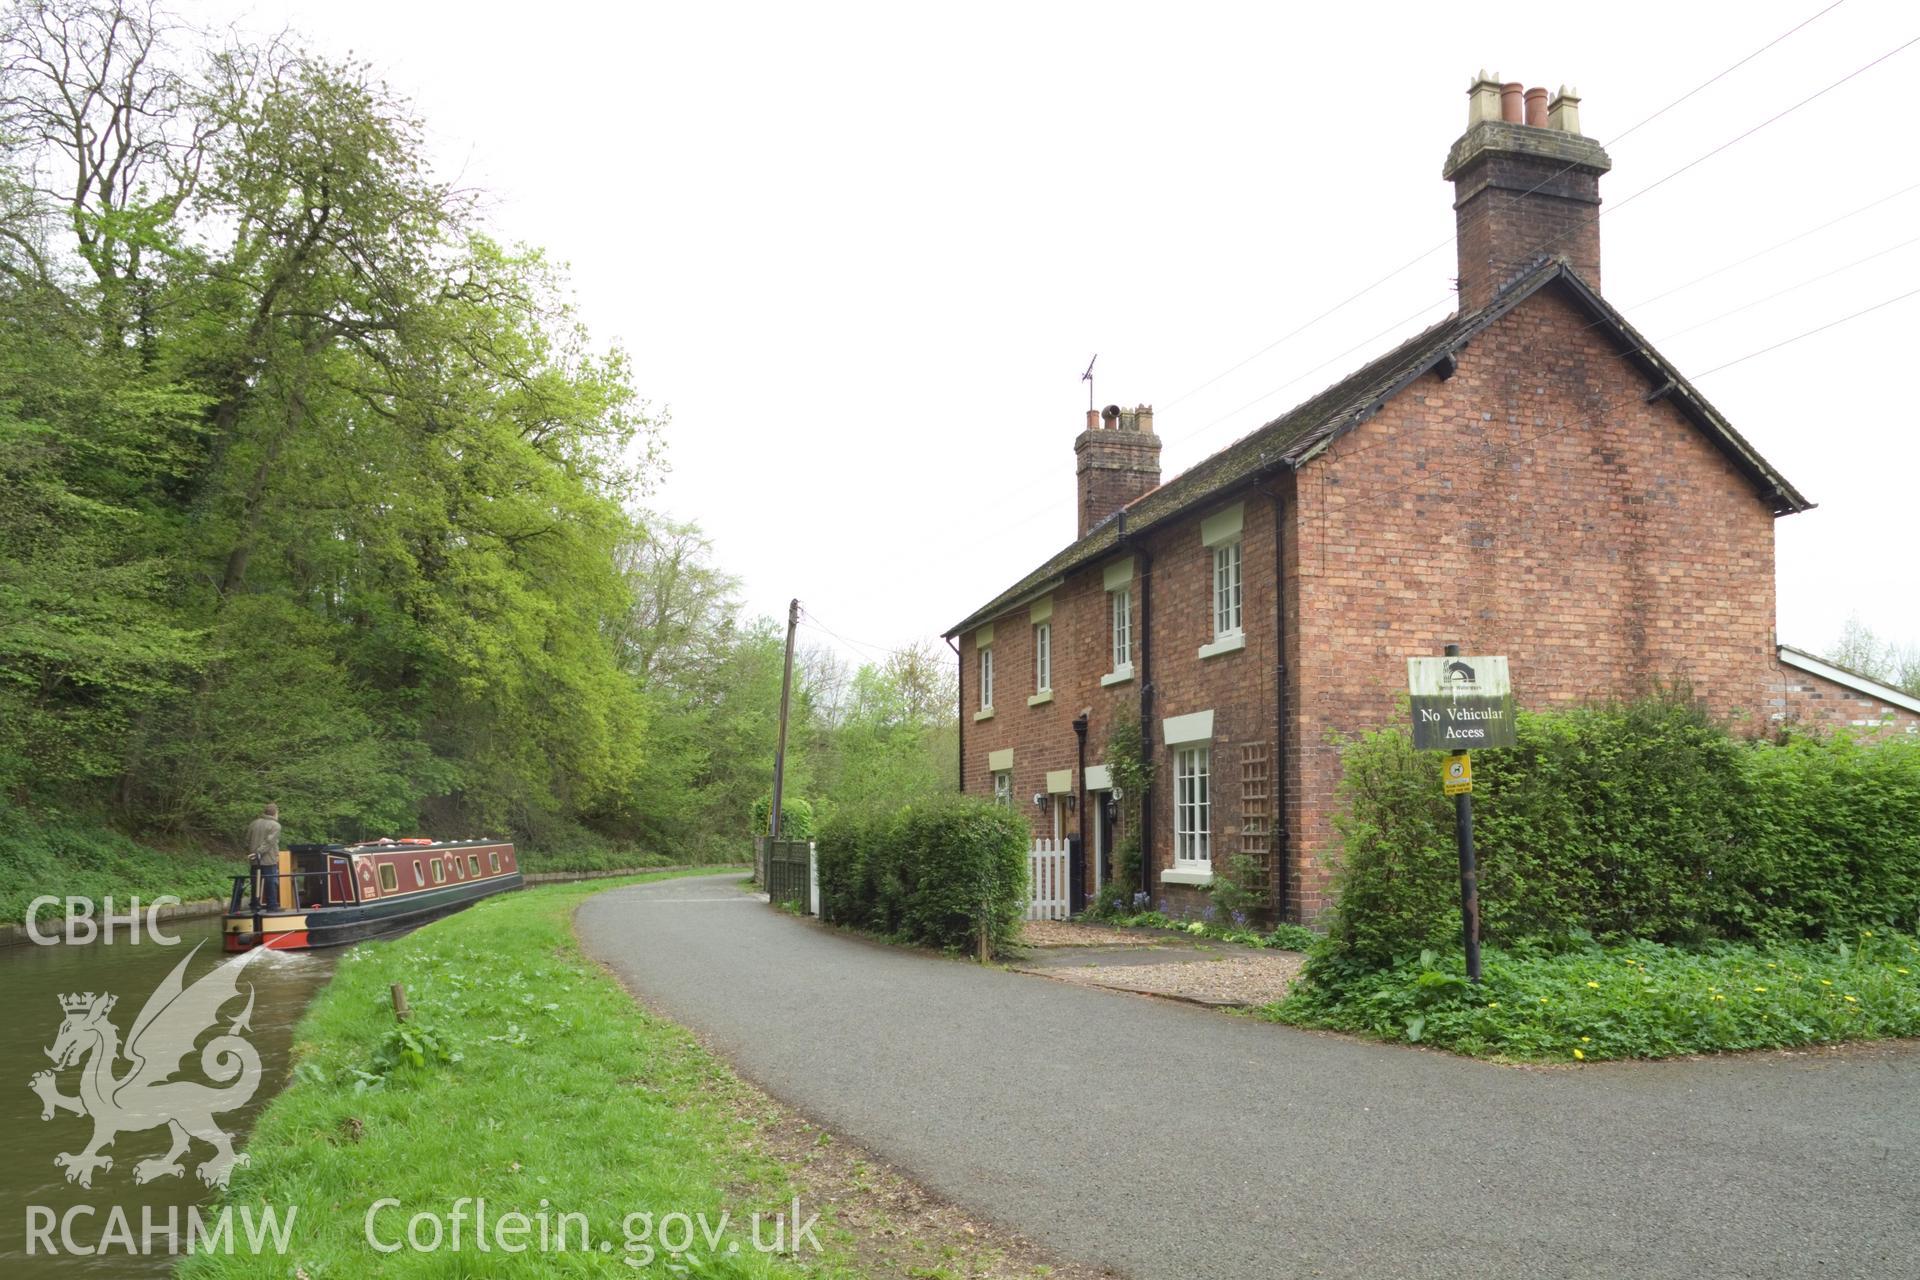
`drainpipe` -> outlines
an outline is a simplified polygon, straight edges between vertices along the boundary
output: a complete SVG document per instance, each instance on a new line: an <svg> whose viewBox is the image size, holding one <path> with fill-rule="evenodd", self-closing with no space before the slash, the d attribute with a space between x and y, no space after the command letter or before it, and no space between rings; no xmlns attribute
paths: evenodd
<svg viewBox="0 0 1920 1280"><path fill-rule="evenodd" d="M957 761L957 779L958 789L963 795L965 791L964 747L966 715L963 682L965 664L961 661L959 647L952 637L944 637L956 656L957 715L956 719Z"/></svg>
<svg viewBox="0 0 1920 1280"><path fill-rule="evenodd" d="M1084 713L1072 720L1072 727L1076 737L1076 775L1075 790L1072 794L1078 818L1077 827L1079 846L1082 852L1083 866L1082 877L1076 883L1077 895L1084 901L1085 887L1084 861L1091 856L1087 839L1088 822L1087 805L1079 803L1087 794L1084 784L1087 734L1089 729L1089 716Z"/></svg>
<svg viewBox="0 0 1920 1280"><path fill-rule="evenodd" d="M1140 641L1135 674L1140 682L1140 730L1142 761L1152 760L1154 754L1152 724L1153 690L1150 661L1151 652L1150 627L1151 559L1143 546L1135 546L1141 586L1140 617ZM1141 890L1152 897L1152 789L1150 783L1143 791L1139 807L1141 832Z"/></svg>
<svg viewBox="0 0 1920 1280"><path fill-rule="evenodd" d="M1277 872L1275 907L1277 919L1287 919L1290 848L1286 804L1288 793L1287 672L1285 652L1283 530L1283 502L1278 490L1269 490L1272 502L1275 624L1275 721L1273 769L1271 791L1272 800L1271 835Z"/></svg>

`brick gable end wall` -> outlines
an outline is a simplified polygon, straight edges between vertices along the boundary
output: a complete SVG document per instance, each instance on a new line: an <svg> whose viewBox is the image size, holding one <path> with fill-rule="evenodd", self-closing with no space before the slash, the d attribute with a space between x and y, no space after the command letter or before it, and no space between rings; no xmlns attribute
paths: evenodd
<svg viewBox="0 0 1920 1280"><path fill-rule="evenodd" d="M1293 514L1298 560L1289 566L1289 610L1295 621L1291 667L1294 901L1307 919L1326 909L1340 760L1328 734L1351 734L1395 722L1409 654L1436 653L1445 641L1510 657L1518 702L1536 709L1645 692L1656 682L1684 682L1716 712L1762 731L1776 671L1773 518L1746 478L1673 405L1643 399L1648 387L1562 292L1550 288L1525 301L1462 350L1454 377L1423 376L1299 473Z"/></svg>

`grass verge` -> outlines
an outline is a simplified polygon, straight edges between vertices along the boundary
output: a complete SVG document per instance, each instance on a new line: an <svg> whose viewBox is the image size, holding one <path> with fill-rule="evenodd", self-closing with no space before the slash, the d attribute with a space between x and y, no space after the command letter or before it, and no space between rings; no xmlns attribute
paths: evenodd
<svg viewBox="0 0 1920 1280"><path fill-rule="evenodd" d="M1688 948L1643 942L1540 956L1489 948L1484 957L1482 984L1468 983L1460 956L1431 953L1387 970L1345 972L1317 956L1289 998L1261 1011L1269 1020L1433 1046L1495 1060L1566 1061L1657 1057L1812 1045L1920 1035L1920 940L1887 931L1862 930L1854 940L1767 947L1725 943Z"/></svg>
<svg viewBox="0 0 1920 1280"><path fill-rule="evenodd" d="M293 1082L264 1113L246 1148L252 1163L234 1174L229 1201L298 1207L288 1256L200 1256L182 1263L182 1277L545 1276L668 1274L754 1277L798 1274L794 1260L756 1251L746 1216L764 1212L763 1241L772 1239L772 1213L791 1209L792 1185L781 1165L752 1142L752 1127L725 1100L737 1083L681 1029L641 1012L613 980L579 954L568 923L572 908L601 884L547 886L492 900L398 940L354 948L300 1025ZM401 1240L413 1213L431 1212L447 1223L459 1197L485 1198L490 1216L584 1214L587 1249L573 1227L567 1252L478 1252L470 1211L462 1250L377 1252L366 1239L367 1212L378 1200L399 1200L373 1219L382 1242ZM699 1214L728 1225L713 1243L699 1237L675 1260L636 1215ZM389 983L404 982L414 1017L399 1027L389 1005ZM832 1256L808 1251L806 1275L848 1274Z"/></svg>
<svg viewBox="0 0 1920 1280"><path fill-rule="evenodd" d="M21 923L33 898L44 895L89 897L97 901L110 895L121 908L133 896L147 902L168 893L184 901L227 898L233 875L245 873L243 860L199 851L172 852L152 848L103 827L70 820L36 821L17 808L0 807L0 923Z"/></svg>
<svg viewBox="0 0 1920 1280"><path fill-rule="evenodd" d="M357 947L346 956L296 1032L294 1081L267 1109L247 1143L250 1165L236 1172L225 1201L235 1206L298 1206L287 1255L197 1256L178 1268L185 1280L291 1276L298 1280L365 1277L784 1276L1091 1280L1092 1272L1054 1260L1031 1243L937 1199L852 1144L838 1141L743 1082L678 1025L647 1013L609 974L581 954L570 924L573 909L591 893L689 872L541 887L490 900L394 941ZM367 1210L383 1197L401 1201L374 1218L383 1243L403 1238L409 1216L426 1210L448 1220L459 1197L485 1198L490 1221L510 1212L584 1215L590 1248L513 1254L476 1250L470 1209L461 1250L376 1252L365 1240ZM751 1214L791 1213L797 1196L801 1221L819 1211L821 1252L762 1253L755 1249ZM668 1214L699 1215L727 1227L673 1258L662 1245L681 1243ZM404 982L414 1016L401 1031L391 1013L389 983ZM773 1218L763 1215L760 1239L772 1240Z"/></svg>

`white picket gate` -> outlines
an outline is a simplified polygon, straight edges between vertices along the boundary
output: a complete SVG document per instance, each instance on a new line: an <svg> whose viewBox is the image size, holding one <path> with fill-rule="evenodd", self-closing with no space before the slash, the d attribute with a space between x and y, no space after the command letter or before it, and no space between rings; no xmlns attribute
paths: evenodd
<svg viewBox="0 0 1920 1280"><path fill-rule="evenodd" d="M1030 920L1066 920L1070 912L1070 855L1067 840L1040 839L1033 842L1029 855L1031 895L1025 917Z"/></svg>

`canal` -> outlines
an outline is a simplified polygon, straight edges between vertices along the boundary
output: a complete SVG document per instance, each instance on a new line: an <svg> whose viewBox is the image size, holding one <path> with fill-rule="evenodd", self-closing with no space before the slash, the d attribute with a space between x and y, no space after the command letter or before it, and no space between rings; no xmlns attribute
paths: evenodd
<svg viewBox="0 0 1920 1280"><path fill-rule="evenodd" d="M0 1124L0 1274L10 1278L166 1276L176 1260L164 1251L138 1258L118 1249L109 1257L28 1256L28 1225L35 1211L63 1216L76 1206L91 1206L93 1215L76 1214L74 1234L83 1242L99 1242L112 1208L123 1212L137 1237L145 1210L163 1224L174 1210L184 1234L187 1206L206 1203L214 1194L194 1173L213 1150L199 1141L181 1158L184 1174L135 1183L135 1165L166 1153L170 1144L166 1127L123 1131L106 1151L114 1164L94 1173L90 1190L67 1181L55 1155L83 1151L92 1133L92 1120L60 1109L44 1121L42 1100L30 1085L35 1075L54 1066L46 1051L56 1043L65 1013L61 998L81 993L110 994L118 999L107 1018L125 1039L150 995L192 951L185 979L189 985L221 964L217 917L169 922L165 929L179 943L165 946L143 935L137 942L10 946L0 953ZM234 1021L251 987L254 1002L247 1039L261 1060L260 1086L246 1105L213 1118L241 1148L256 1116L287 1081L293 1026L333 971L335 952L267 952L253 957L238 977L241 996L223 1007L217 1028L208 1028L181 1066L180 1078L199 1079L200 1048ZM74 1097L90 1060L56 1072L58 1093ZM119 1077L132 1069L124 1057L114 1071Z"/></svg>

